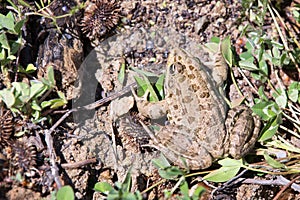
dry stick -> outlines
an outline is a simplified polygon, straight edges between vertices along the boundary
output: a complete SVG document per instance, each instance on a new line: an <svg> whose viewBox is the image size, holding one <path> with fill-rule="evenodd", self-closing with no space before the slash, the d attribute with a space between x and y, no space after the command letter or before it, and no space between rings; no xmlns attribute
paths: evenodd
<svg viewBox="0 0 300 200"><path fill-rule="evenodd" d="M273 199L274 200L278 200L282 193L292 185L296 180L300 178L300 176L298 176L292 180L281 189L276 195Z"/></svg>
<svg viewBox="0 0 300 200"><path fill-rule="evenodd" d="M52 138L50 130L46 130L45 133L45 140L47 145L49 156L51 167L50 166L52 175L54 178L54 180L57 185L57 186L59 190L62 186L61 179L60 181L59 174L59 170L57 166L55 160L55 156L56 158L55 152L53 148L53 138Z"/></svg>
<svg viewBox="0 0 300 200"><path fill-rule="evenodd" d="M299 192L300 191L300 187L299 185L294 183L296 180L300 178L300 176L297 177L291 181L290 181L282 176L277 176L275 180L263 180L251 179L239 178L240 176L244 174L247 170L243 170L237 177L235 177L224 184L222 187L214 189L212 193L212 195L217 191L219 191L229 187L240 182L240 183L247 184L267 185L283 185L286 187L283 187L273 200L278 200L281 193L289 187L291 186L292 189Z"/></svg>
<svg viewBox="0 0 300 200"><path fill-rule="evenodd" d="M66 112L49 130L51 134L59 125L64 120L68 117L71 113L80 111L85 110L91 110L96 108L100 106L121 96L125 94L131 90L131 87L135 87L134 88L137 86L136 83L134 83L127 86L120 91L116 92L109 96L103 99L97 101L93 103L80 107L74 108Z"/></svg>
<svg viewBox="0 0 300 200"><path fill-rule="evenodd" d="M290 183L291 181L287 179L282 176L277 176L275 180L265 180L249 179L241 179L242 181L242 183L250 184L267 185L284 185L284 186ZM300 185L296 184L292 182L291 187L294 190L298 192L300 192Z"/></svg>
<svg viewBox="0 0 300 200"><path fill-rule="evenodd" d="M61 117L50 129L45 131L45 140L47 145L49 156L51 167L52 176L54 177L54 180L57 185L58 189L62 187L62 185L61 181L59 177L59 169L56 164L55 160L56 156L53 146L53 139L51 135L52 132L61 124L63 120L67 118L71 113L83 110L91 110L96 108L104 104L105 103L117 98L118 97L123 95L130 91L132 87L136 87L136 83L133 83L120 91L113 94L105 98L90 104L80 107L74 108L70 110Z"/></svg>
<svg viewBox="0 0 300 200"><path fill-rule="evenodd" d="M97 159L96 158L93 158L85 160L72 163L67 163L61 164L61 167L65 169L72 169L79 168L86 165L94 163L98 162L97 161Z"/></svg>

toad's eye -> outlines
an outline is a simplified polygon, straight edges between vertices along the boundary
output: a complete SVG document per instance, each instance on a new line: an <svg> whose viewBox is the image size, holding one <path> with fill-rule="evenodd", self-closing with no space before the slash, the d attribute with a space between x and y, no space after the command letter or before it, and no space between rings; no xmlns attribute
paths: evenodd
<svg viewBox="0 0 300 200"><path fill-rule="evenodd" d="M175 74L176 70L176 68L175 64L171 64L169 67L169 71L170 75L171 75Z"/></svg>
<svg viewBox="0 0 300 200"><path fill-rule="evenodd" d="M178 63L175 63L171 65L170 64L169 71L170 75L173 75L177 73L182 73L183 69L184 71L184 66L180 63L176 62Z"/></svg>

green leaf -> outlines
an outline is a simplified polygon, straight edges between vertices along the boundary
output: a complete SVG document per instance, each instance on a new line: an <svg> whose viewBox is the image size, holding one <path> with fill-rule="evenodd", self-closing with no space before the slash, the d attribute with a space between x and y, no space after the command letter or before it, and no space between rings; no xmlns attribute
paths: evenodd
<svg viewBox="0 0 300 200"><path fill-rule="evenodd" d="M137 76L134 76L135 81L137 82L137 87L138 85L137 90L137 95L140 97L144 95L147 89L147 85L143 79Z"/></svg>
<svg viewBox="0 0 300 200"><path fill-rule="evenodd" d="M219 44L221 40L219 37L213 36L210 40L210 42Z"/></svg>
<svg viewBox="0 0 300 200"><path fill-rule="evenodd" d="M252 52L253 48L254 50L255 45L252 39L248 39L248 40L245 45L245 46L248 51L248 52Z"/></svg>
<svg viewBox="0 0 300 200"><path fill-rule="evenodd" d="M131 178L131 168L132 170L131 166L127 172L126 176L122 184L122 191L129 192L130 192L132 179Z"/></svg>
<svg viewBox="0 0 300 200"><path fill-rule="evenodd" d="M44 108L48 107L49 106L53 104L49 101L44 101L41 103L41 107Z"/></svg>
<svg viewBox="0 0 300 200"><path fill-rule="evenodd" d="M243 69L250 70L248 71L253 71L258 70L258 67L253 63L254 59L255 58L250 58L246 60L243 60L239 61L239 66Z"/></svg>
<svg viewBox="0 0 300 200"><path fill-rule="evenodd" d="M134 194L129 192L126 192L122 194L121 197L122 200L136 200L137 199L135 195Z"/></svg>
<svg viewBox="0 0 300 200"><path fill-rule="evenodd" d="M229 180L233 178L239 171L242 166L243 166L242 159L238 160L230 159L231 158L226 158L222 160L221 159L218 163L224 166L222 166L222 167L217 170L214 171L203 177L203 179L210 181L217 182L224 182Z"/></svg>
<svg viewBox="0 0 300 200"><path fill-rule="evenodd" d="M205 191L206 191L204 187L202 186L198 186L194 192L192 196L192 200L198 200Z"/></svg>
<svg viewBox="0 0 300 200"><path fill-rule="evenodd" d="M63 92L59 91L57 91L57 93L60 99L63 100L66 105L68 102Z"/></svg>
<svg viewBox="0 0 300 200"><path fill-rule="evenodd" d="M158 168L160 176L163 178L168 179L172 179L170 180L177 178L179 176L184 174L184 172L177 167L173 166L171 166L167 159L161 154L159 158L157 159L152 159L152 162L156 168Z"/></svg>
<svg viewBox="0 0 300 200"><path fill-rule="evenodd" d="M123 85L125 77L125 63L122 63L120 70L118 74L118 81Z"/></svg>
<svg viewBox="0 0 300 200"><path fill-rule="evenodd" d="M266 101L264 102L268 101L268 98L264 92L264 87L262 86L260 86L258 90L259 97L264 101Z"/></svg>
<svg viewBox="0 0 300 200"><path fill-rule="evenodd" d="M297 102L299 96L299 92L300 86L299 82L294 82L290 84L288 88L288 96L291 101L296 102Z"/></svg>
<svg viewBox="0 0 300 200"><path fill-rule="evenodd" d="M6 89L4 89L0 91L0 95L2 100L6 105L9 109L10 108L14 105L15 101L15 98L12 90L8 89L4 88Z"/></svg>
<svg viewBox="0 0 300 200"><path fill-rule="evenodd" d="M114 186L120 190L121 188L122 190L122 183L117 181L117 182L114 183Z"/></svg>
<svg viewBox="0 0 300 200"><path fill-rule="evenodd" d="M5 33L1 33L3 34L0 34L0 41L1 47L6 49L10 51L10 46L8 42L8 40Z"/></svg>
<svg viewBox="0 0 300 200"><path fill-rule="evenodd" d="M44 83L48 88L49 89L53 88L50 86L52 85L48 79L42 78L41 79L42 83Z"/></svg>
<svg viewBox="0 0 300 200"><path fill-rule="evenodd" d="M253 62L254 60L252 53L247 51L248 52L244 52L239 55L239 56L241 60L245 60L252 59Z"/></svg>
<svg viewBox="0 0 300 200"><path fill-rule="evenodd" d="M224 38L221 44L221 51L223 56L226 61L226 63L230 66L228 67L232 67L233 59L233 54L231 48L230 38L228 36Z"/></svg>
<svg viewBox="0 0 300 200"><path fill-rule="evenodd" d="M30 99L34 98L35 96L35 98L41 96L46 90L47 89L43 83L37 80L31 80L30 83L31 83L30 92Z"/></svg>
<svg viewBox="0 0 300 200"><path fill-rule="evenodd" d="M136 191L135 194L136 199L139 200L143 200L142 193L141 195L140 191Z"/></svg>
<svg viewBox="0 0 300 200"><path fill-rule="evenodd" d="M285 91L279 90L279 96L277 93L273 93L274 98L275 96L275 101L280 108L285 108L287 104L287 97Z"/></svg>
<svg viewBox="0 0 300 200"><path fill-rule="evenodd" d="M65 100L56 98L57 99L52 99L48 101L45 102L42 107L44 106L48 106L50 102L51 107L50 105L51 110L52 109L56 109L65 105L66 105L66 104Z"/></svg>
<svg viewBox="0 0 300 200"><path fill-rule="evenodd" d="M221 167L221 168L210 173L204 177L202 178L208 181L217 182L225 182L231 179L237 174L240 169L240 167Z"/></svg>
<svg viewBox="0 0 300 200"><path fill-rule="evenodd" d="M159 169L163 169L167 168L171 166L167 159L161 154L159 158L155 159L152 159L152 163L155 167Z"/></svg>
<svg viewBox="0 0 300 200"><path fill-rule="evenodd" d="M12 61L16 59L16 56L12 55L10 55L6 58Z"/></svg>
<svg viewBox="0 0 300 200"><path fill-rule="evenodd" d="M27 19L23 19L23 20L18 21L14 27L14 29L15 33L20 34L21 33L21 29L23 26L26 20Z"/></svg>
<svg viewBox="0 0 300 200"><path fill-rule="evenodd" d="M6 57L5 49L3 49L5 48L1 49L0 57L0 61L5 59ZM1 45L1 41L0 43ZM1 36L0 35L0 37L1 37Z"/></svg>
<svg viewBox="0 0 300 200"><path fill-rule="evenodd" d="M59 189L56 195L57 200L73 200L75 199L74 192L72 188L73 187L66 185L68 186L63 186L63 187Z"/></svg>
<svg viewBox="0 0 300 200"><path fill-rule="evenodd" d="M99 182L94 185L94 190L105 194L108 195L110 192L111 191L115 189L108 183L106 182Z"/></svg>
<svg viewBox="0 0 300 200"><path fill-rule="evenodd" d="M33 122L34 121L38 121L40 119L41 115L40 111L34 110L32 111L32 115L34 118Z"/></svg>
<svg viewBox="0 0 300 200"><path fill-rule="evenodd" d="M283 149L290 152L294 152L299 154L300 153L300 149L291 144L290 141L285 140L279 136L277 137L281 140L276 139L269 142L268 141L266 145L271 146L273 146L277 148Z"/></svg>
<svg viewBox="0 0 300 200"><path fill-rule="evenodd" d="M271 43L271 45L279 49L279 50L283 50L284 49L284 45L276 41L272 40L270 41Z"/></svg>
<svg viewBox="0 0 300 200"><path fill-rule="evenodd" d="M35 72L37 68L32 64L28 64L25 71L27 73L31 73Z"/></svg>
<svg viewBox="0 0 300 200"><path fill-rule="evenodd" d="M161 98L164 99L164 86L165 74L161 74L163 75L160 75L155 85L156 88Z"/></svg>
<svg viewBox="0 0 300 200"><path fill-rule="evenodd" d="M6 16L2 14L0 14L0 26L1 30L3 28L5 28L11 31L14 31L14 21L15 23L14 17L11 11L10 10Z"/></svg>
<svg viewBox="0 0 300 200"><path fill-rule="evenodd" d="M213 53L217 53L219 50L219 43L218 43L211 42L207 43L204 45L209 51Z"/></svg>
<svg viewBox="0 0 300 200"><path fill-rule="evenodd" d="M171 180L177 179L179 175L180 176L184 175L184 172L177 167L173 166L163 169L159 169L159 175L163 178Z"/></svg>
<svg viewBox="0 0 300 200"><path fill-rule="evenodd" d="M281 168L283 169L287 167L283 164L277 161L267 154L266 150L264 153L264 157L268 164L274 168L278 168L277 169Z"/></svg>
<svg viewBox="0 0 300 200"><path fill-rule="evenodd" d="M137 83L138 87L138 88L137 92L138 96L143 96L148 90L149 92L149 101L152 102L158 102L159 100L159 99L149 80L145 75L143 75L143 79L136 76L134 77Z"/></svg>
<svg viewBox="0 0 300 200"><path fill-rule="evenodd" d="M263 43L260 48L259 48L254 51L254 56L255 54L258 61L259 62L260 62L265 59L263 59L263 58L265 51L265 46Z"/></svg>
<svg viewBox="0 0 300 200"><path fill-rule="evenodd" d="M280 52L279 49L275 46L274 45L272 49L273 57L276 58L280 58L281 54L280 56Z"/></svg>
<svg viewBox="0 0 300 200"><path fill-rule="evenodd" d="M180 186L180 191L183 196L182 200L183 198L183 200L188 199L186 200L190 199L189 196L189 190L188 183L185 181L183 181Z"/></svg>
<svg viewBox="0 0 300 200"><path fill-rule="evenodd" d="M281 118L281 114L279 114L273 118L270 119L264 127L261 132L261 135L259 139L259 142L262 142L270 139L274 136L278 129L278 128L282 121Z"/></svg>
<svg viewBox="0 0 300 200"><path fill-rule="evenodd" d="M41 111L42 109L38 104L36 100L35 100L31 102L31 107L32 109L37 111Z"/></svg>
<svg viewBox="0 0 300 200"><path fill-rule="evenodd" d="M54 75L54 71L53 66L49 66L47 69L47 76L50 83L50 86L51 88L55 86L56 83Z"/></svg>
<svg viewBox="0 0 300 200"><path fill-rule="evenodd" d="M164 199L171 199L172 195L171 191L168 190L164 190Z"/></svg>
<svg viewBox="0 0 300 200"><path fill-rule="evenodd" d="M17 40L13 41L10 46L10 53L11 55L15 54L19 51L22 44L22 37L20 36ZM16 59L14 58L10 59L12 60Z"/></svg>
<svg viewBox="0 0 300 200"><path fill-rule="evenodd" d="M15 89L15 97L18 98L21 102L26 103L30 100L30 88L28 84L27 83L19 82L13 82L12 85Z"/></svg>
<svg viewBox="0 0 300 200"><path fill-rule="evenodd" d="M159 100L159 99L156 93L149 80L146 76L143 76L144 82L145 80L147 87L147 91L148 89L150 93L149 96L149 101L152 102L158 102Z"/></svg>
<svg viewBox="0 0 300 200"><path fill-rule="evenodd" d="M263 75L267 76L268 72L268 66L266 62L264 61L266 60L263 60L259 61L259 67L260 71L264 74Z"/></svg>
<svg viewBox="0 0 300 200"><path fill-rule="evenodd" d="M256 104L251 108L253 112L259 116L264 120L266 121L274 117L275 117L281 113L281 111L278 106L275 102L267 101L262 101Z"/></svg>
<svg viewBox="0 0 300 200"><path fill-rule="evenodd" d="M237 166L242 167L243 165L243 160L241 159L238 160L229 158L225 158L223 159L218 161L218 163L224 167L233 167Z"/></svg>
<svg viewBox="0 0 300 200"><path fill-rule="evenodd" d="M280 58L280 66L285 65L289 65L290 62L290 58L288 56L286 52L284 52Z"/></svg>

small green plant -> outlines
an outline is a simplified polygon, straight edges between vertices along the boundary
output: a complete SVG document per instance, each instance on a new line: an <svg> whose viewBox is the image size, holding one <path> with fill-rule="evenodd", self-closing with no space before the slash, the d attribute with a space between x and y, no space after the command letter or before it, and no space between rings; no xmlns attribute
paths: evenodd
<svg viewBox="0 0 300 200"><path fill-rule="evenodd" d="M14 16L12 12L8 12L8 14L6 15L0 14L0 56L1 66L5 66L6 65L11 61L15 60L17 58L13 55L18 51L22 44L22 40L21 29L24 24L26 20L24 19L17 21ZM9 40L7 36L8 34L12 35L13 37L17 39L11 40Z"/></svg>
<svg viewBox="0 0 300 200"><path fill-rule="evenodd" d="M22 38L21 29L24 24L26 20L27 19L24 19L16 20L15 17L12 12L8 12L7 15L0 14L0 59L1 69L3 80L4 85L8 87L10 87L9 71L11 68L11 63L16 60L16 56L15 56L21 47L22 45ZM13 39L8 39L11 38Z"/></svg>
<svg viewBox="0 0 300 200"><path fill-rule="evenodd" d="M134 78L137 84L137 94L139 97L143 97L149 101L150 102L157 102L163 99L164 99L164 93L163 86L164 82L165 74L163 74L159 76L156 74L150 72L144 71L134 67L130 66L129 65L129 69L137 73L140 76L135 76ZM118 74L118 79L121 84L123 84L124 79L125 75L125 64L123 64Z"/></svg>
<svg viewBox="0 0 300 200"><path fill-rule="evenodd" d="M3 102L6 104L7 108L11 109L14 113L18 113L25 117L29 117L32 116L34 122L38 122L45 119L41 115L42 110L48 107L51 109L55 109L62 106L66 104L67 102L63 93L57 90L57 94L58 98L53 99L49 100L45 100L45 99L55 87L54 71L53 67L49 67L47 73L47 78L42 78L40 82L40 80L32 80L28 83L22 82L13 82L11 88L7 88L0 90L0 96Z"/></svg>
<svg viewBox="0 0 300 200"><path fill-rule="evenodd" d="M141 194L139 191L133 192L129 191L131 190L131 182L132 182L130 170L127 173L123 182L117 182L115 183L115 187L111 186L109 183L105 182L99 182L95 184L94 189L95 191L103 193L105 196L106 194L106 199L111 200L123 199L126 200L141 200L142 198Z"/></svg>
<svg viewBox="0 0 300 200"><path fill-rule="evenodd" d="M158 158L152 160L153 165L157 168L160 176L166 180L171 180L176 182L174 186L171 190L165 190L164 193L166 199L171 198L175 191L179 189L180 193L181 194L177 197L180 199L191 200L199 199L199 198L205 190L202 186L197 186L192 194L190 194L189 189L189 185L186 179L186 178L194 175L188 175L187 171L181 169L175 166L171 166L167 159L162 155Z"/></svg>
<svg viewBox="0 0 300 200"><path fill-rule="evenodd" d="M24 118L33 117L33 122L38 122L44 119L41 114L42 110L48 107L51 109L55 109L66 104L67 102L62 92L57 91L58 98L49 100L45 100L48 95L55 89L54 71L52 67L48 67L47 77L40 80L34 80L19 82L12 82L8 72L13 72L28 74L35 71L37 69L30 63L25 69L16 63L16 56L22 45L22 32L21 30L26 20L21 17L21 10L17 18L12 12L8 12L6 15L0 14L0 60L3 82L6 87L0 91L0 98L6 105L10 109L15 113L21 114ZM18 7L9 1L16 10Z"/></svg>

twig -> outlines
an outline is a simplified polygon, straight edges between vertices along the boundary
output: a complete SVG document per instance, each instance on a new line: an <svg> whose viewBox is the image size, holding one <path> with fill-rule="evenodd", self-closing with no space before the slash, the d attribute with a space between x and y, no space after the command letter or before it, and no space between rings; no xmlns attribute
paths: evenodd
<svg viewBox="0 0 300 200"><path fill-rule="evenodd" d="M290 181L282 176L277 176L275 180L265 180L249 179L245 179L241 182L243 183L250 184L267 185L282 185L280 186L284 185L284 186L290 183ZM293 183L292 182L291 187L292 189L298 192L300 192L300 185Z"/></svg>
<svg viewBox="0 0 300 200"><path fill-rule="evenodd" d="M72 163L65 163L61 164L61 167L65 169L72 169L79 168L86 165L94 163L98 162L97 161L97 159L96 158L93 158L85 160Z"/></svg>
<svg viewBox="0 0 300 200"><path fill-rule="evenodd" d="M289 187L298 192L300 191L300 185L294 183L296 180L300 178L300 176L297 177L291 181L290 181L282 176L277 176L275 180L261 180L253 179L237 178L243 175L246 171L247 170L244 170L236 177L232 179L227 182L221 187L217 188L218 189L213 190L211 194L212 194L217 191L222 190L231 186L238 183L244 184L248 184L267 185L275 185L284 186L281 190L276 196L273 200L278 200L281 193Z"/></svg>
<svg viewBox="0 0 300 200"><path fill-rule="evenodd" d="M120 91L116 92L113 94L103 99L97 101L93 103L80 107L74 108L70 110L69 110L52 126L49 130L51 134L60 124L64 120L68 117L71 113L80 111L85 110L91 110L96 108L100 106L121 96L125 94L131 90L130 88L132 87L136 87L138 85L135 83L133 83L124 88Z"/></svg>
<svg viewBox="0 0 300 200"><path fill-rule="evenodd" d="M53 139L51 135L50 129L45 131L45 139L48 149L49 156L51 167L52 176L54 177L54 180L57 185L58 189L62 187L62 185L61 181L59 177L59 170L57 166L55 160L55 156L56 158L55 152L53 148Z"/></svg>
<svg viewBox="0 0 300 200"><path fill-rule="evenodd" d="M282 193L292 185L296 180L300 178L300 176L298 176L292 180L281 189L273 199L274 200L278 200Z"/></svg>

